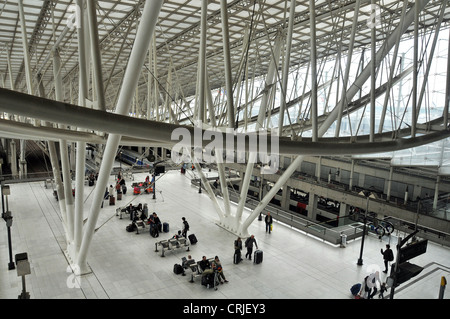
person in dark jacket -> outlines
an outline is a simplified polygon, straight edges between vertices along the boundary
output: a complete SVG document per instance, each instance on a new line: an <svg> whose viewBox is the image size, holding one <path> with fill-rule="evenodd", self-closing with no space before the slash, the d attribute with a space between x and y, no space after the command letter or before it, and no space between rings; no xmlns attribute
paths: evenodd
<svg viewBox="0 0 450 319"><path fill-rule="evenodd" d="M381 253L383 256L384 263L385 267L384 273L387 273L388 269L388 264L389 262L394 260L394 256L389 244L386 244L386 250L381 249Z"/></svg>
<svg viewBox="0 0 450 319"><path fill-rule="evenodd" d="M273 220L272 215L271 217L270 212L268 212L265 218L266 230L267 233L268 231L270 235L271 232L271 227Z"/></svg>
<svg viewBox="0 0 450 319"><path fill-rule="evenodd" d="M238 262L242 261L241 255L242 245L242 241L240 237L239 237L235 240L234 244L235 254L239 255L238 256Z"/></svg>
<svg viewBox="0 0 450 319"><path fill-rule="evenodd" d="M245 242L245 247L247 248L247 252L245 256L247 259L247 255L250 260L253 252L253 245L254 243L256 247L258 250L258 246L254 237L254 235L249 236Z"/></svg>
<svg viewBox="0 0 450 319"><path fill-rule="evenodd" d="M202 272L206 270L206 269L210 269L211 267L210 263L206 257L207 256L203 256L201 261L199 263L200 267L202 271Z"/></svg>
<svg viewBox="0 0 450 319"><path fill-rule="evenodd" d="M156 213L157 212L153 212L152 217L150 220L150 233L153 234L153 237L159 237L159 231L161 226L161 222L159 218Z"/></svg>
<svg viewBox="0 0 450 319"><path fill-rule="evenodd" d="M189 225L185 218L186 217L182 217L183 225L182 236L186 238L187 238L187 232L189 229Z"/></svg>

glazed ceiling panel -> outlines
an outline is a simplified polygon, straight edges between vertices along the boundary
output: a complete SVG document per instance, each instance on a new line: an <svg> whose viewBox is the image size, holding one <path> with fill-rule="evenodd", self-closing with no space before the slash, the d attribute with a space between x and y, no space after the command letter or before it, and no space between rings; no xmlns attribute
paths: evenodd
<svg viewBox="0 0 450 319"><path fill-rule="evenodd" d="M68 91L76 92L78 85L78 38L76 29L69 27L75 13L75 0L54 1L22 0L25 18L26 32L33 78L40 72L47 95L53 97L53 85L52 54L56 42L62 62L62 71L66 99L70 99ZM200 34L201 0L166 0L163 5L155 33L157 56L156 75L161 86L166 83L169 70L176 72L178 93L187 96L195 94ZM233 76L237 76L243 50L248 52L247 63L254 66L248 70L249 76L265 74L269 63L263 62L269 59L278 32L286 33L291 1L269 0L263 1L235 0L227 2L229 35ZM106 88L106 96L115 96L126 66L141 13L145 0L135 1L96 1L98 29L102 62L102 70ZM18 11L18 0L0 2L0 85L27 93L25 77L22 33ZM317 48L319 57L336 54L338 42L342 44L341 52L347 51L348 37L353 21L355 1L349 0L330 1L330 0L315 1ZM219 0L210 0L208 4L207 63L211 88L223 86L225 82L222 34L222 24ZM295 65L307 63L310 57L307 49L310 45L310 2L306 0L297 0L295 10L295 21L290 64ZM377 41L381 41L399 24L404 1L384 0L377 2L381 27L377 32ZM362 0L356 39L356 46L367 46L370 42L370 29L366 25L370 15L370 0ZM420 19L420 27L425 28L434 25L441 5L441 1L430 1ZM145 99L147 75L141 78L142 99ZM448 24L450 8L446 8L444 24ZM107 104L108 109L114 109L114 97ZM246 35L252 40L248 47L244 47ZM154 69L148 62L143 70ZM408 8L412 7L414 1L408 1ZM33 91L37 91L35 81ZM8 67L8 55L11 69ZM412 32L413 26L407 31Z"/></svg>

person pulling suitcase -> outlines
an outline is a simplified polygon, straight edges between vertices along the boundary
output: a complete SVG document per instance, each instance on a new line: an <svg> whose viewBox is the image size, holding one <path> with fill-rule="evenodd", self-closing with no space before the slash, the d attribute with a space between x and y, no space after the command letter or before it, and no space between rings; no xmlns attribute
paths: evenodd
<svg viewBox="0 0 450 319"><path fill-rule="evenodd" d="M247 259L247 255L250 261L252 258L253 248L253 244L255 244L257 250L258 248L258 246L256 241L253 234L252 236L251 234L250 238L249 236L245 242L245 247L247 248L247 252L245 256Z"/></svg>

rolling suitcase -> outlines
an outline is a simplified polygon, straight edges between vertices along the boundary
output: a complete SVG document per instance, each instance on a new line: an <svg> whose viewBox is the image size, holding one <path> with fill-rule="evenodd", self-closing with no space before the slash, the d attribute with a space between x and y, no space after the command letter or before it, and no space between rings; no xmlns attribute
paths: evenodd
<svg viewBox="0 0 450 319"><path fill-rule="evenodd" d="M195 235L193 234L192 234L188 236L189 239L191 244L195 244L197 243L197 239Z"/></svg>
<svg viewBox="0 0 450 319"><path fill-rule="evenodd" d="M241 256L240 252L236 252L234 253L233 262L234 264L238 264L241 260Z"/></svg>
<svg viewBox="0 0 450 319"><path fill-rule="evenodd" d="M169 223L165 222L163 224L163 232L167 233L168 231L169 233Z"/></svg>
<svg viewBox="0 0 450 319"><path fill-rule="evenodd" d="M125 194L126 194L127 190L127 189L126 185L122 185L122 193Z"/></svg>
<svg viewBox="0 0 450 319"><path fill-rule="evenodd" d="M261 263L263 260L263 254L262 250L256 250L254 254L254 263L257 264Z"/></svg>
<svg viewBox="0 0 450 319"><path fill-rule="evenodd" d="M122 193L117 193L117 200L122 200Z"/></svg>
<svg viewBox="0 0 450 319"><path fill-rule="evenodd" d="M115 205L115 197L113 196L109 196L109 204L111 205Z"/></svg>

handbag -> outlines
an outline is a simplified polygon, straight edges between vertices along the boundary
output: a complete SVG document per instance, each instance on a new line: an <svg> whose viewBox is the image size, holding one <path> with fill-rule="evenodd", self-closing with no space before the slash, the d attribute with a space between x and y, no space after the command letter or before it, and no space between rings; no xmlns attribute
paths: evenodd
<svg viewBox="0 0 450 319"><path fill-rule="evenodd" d="M273 229L273 224L270 224L270 231L274 230Z"/></svg>

